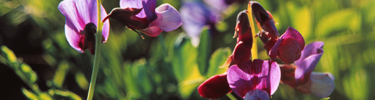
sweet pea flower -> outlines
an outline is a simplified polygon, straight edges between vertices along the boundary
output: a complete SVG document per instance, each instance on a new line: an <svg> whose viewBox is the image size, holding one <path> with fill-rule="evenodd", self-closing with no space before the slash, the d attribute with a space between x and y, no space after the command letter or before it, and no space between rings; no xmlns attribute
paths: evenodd
<svg viewBox="0 0 375 100"><path fill-rule="evenodd" d="M281 80L284 84L285 83L303 93L311 93L316 96L321 98L329 96L333 91L335 87L333 74L328 73L314 73L313 70L320 59L324 51L322 50L324 43L322 42L313 42L305 47L303 51L300 59L294 62L294 65L287 64L285 65L281 65L281 76L282 76Z"/></svg>
<svg viewBox="0 0 375 100"><path fill-rule="evenodd" d="M242 97L247 100L255 100L259 99L264 100L269 100L269 96L275 93L279 85L281 74L280 69L277 63L271 60L264 60L256 59L252 62L249 60L240 64L234 65L231 66L227 71L227 80L230 87L238 96Z"/></svg>
<svg viewBox="0 0 375 100"><path fill-rule="evenodd" d="M199 45L200 35L203 27L205 26L209 26L211 34L212 33L216 31L215 25L219 20L219 14L215 13L215 12L208 8L200 2L185 2L180 9L181 19L182 17L182 23L183 23L182 27L190 38L191 38L192 45L196 47Z"/></svg>
<svg viewBox="0 0 375 100"><path fill-rule="evenodd" d="M78 52L83 53L85 49L89 49L89 50L91 54L95 54L95 40L95 36L97 25L98 20L97 17L98 17L97 10L97 4L96 0L64 0L59 4L58 8L60 11L65 17L66 18L65 23L65 33L67 40L72 47L78 51ZM105 43L107 41L109 34L109 21L105 21L103 25L102 32L102 43ZM103 18L108 15L102 5L101 8L101 17L103 20Z"/></svg>
<svg viewBox="0 0 375 100"><path fill-rule="evenodd" d="M288 63L292 63L297 60L301 57L301 50L302 52L304 45L305 47L305 42L302 36L298 31L293 28L289 27L283 35L279 37L279 38L272 48L269 52L270 57L273 59L275 59L277 55L284 63L290 64Z"/></svg>
<svg viewBox="0 0 375 100"><path fill-rule="evenodd" d="M176 29L181 26L182 23L179 12L172 6L168 4L163 4L156 8L156 0L120 0L120 8L116 8L112 10L110 14L104 19L104 21L108 19L109 18L115 19L129 28L134 31L139 30L145 34L151 37L155 37L159 35L163 30L168 32Z"/></svg>

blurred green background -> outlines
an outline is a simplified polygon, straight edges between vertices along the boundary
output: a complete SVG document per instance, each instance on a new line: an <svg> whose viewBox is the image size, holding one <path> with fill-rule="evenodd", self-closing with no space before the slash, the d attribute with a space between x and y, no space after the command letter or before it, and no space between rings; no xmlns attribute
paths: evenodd
<svg viewBox="0 0 375 100"><path fill-rule="evenodd" d="M108 42L102 45L102 56L94 98L98 100L111 99L195 99L206 99L200 97L196 89L205 80L211 76L225 72L226 68L219 68L230 54L234 47L236 40L232 38L236 21L237 13L247 8L247 3L237 3L230 6L223 14L223 21L217 24L219 32L210 35L208 29L202 30L200 47L193 47L185 32L180 28L171 32L165 32L154 38L146 36L144 40L137 34L111 19L111 29ZM0 0L0 43L2 51L0 58L0 98L6 99L85 99L91 74L93 57L89 52L79 53L69 46L64 33L65 18L57 8L60 0ZM335 77L336 87L330 98L334 100L343 100L347 99L358 100L375 99L372 90L375 86L371 83L375 82L372 77L375 76L375 46L371 46L375 41L375 0L370 0L257 0L262 6L273 14L279 33L283 33L289 26L298 30L303 36L307 44L317 40L325 42L323 56L314 71L319 72L331 72ZM312 95L300 93L282 83L271 99L281 99L312 100L321 99ZM119 6L119 0L104 0L103 5L109 13L111 9ZM179 0L158 0L157 5L169 3L179 10L183 1ZM269 59L258 38L259 59ZM219 99L230 99L224 96Z"/></svg>

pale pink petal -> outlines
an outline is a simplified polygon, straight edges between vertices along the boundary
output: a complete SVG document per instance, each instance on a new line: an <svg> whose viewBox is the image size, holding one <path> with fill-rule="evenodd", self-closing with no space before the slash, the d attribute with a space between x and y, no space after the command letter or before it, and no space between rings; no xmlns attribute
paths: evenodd
<svg viewBox="0 0 375 100"><path fill-rule="evenodd" d="M101 42L104 43L108 40L110 29L110 25L109 20L106 20L103 25L102 30L102 34L104 38L104 41ZM101 20L103 20L107 15L107 13L103 7L102 5L101 8Z"/></svg>
<svg viewBox="0 0 375 100"><path fill-rule="evenodd" d="M82 53L85 51L83 50L79 47L80 34L79 36L78 32L74 29L73 29L74 27L72 23L70 23L72 22L66 19L65 30L65 32L66 38L71 47L72 47L78 51L78 52Z"/></svg>
<svg viewBox="0 0 375 100"><path fill-rule="evenodd" d="M323 48L324 43L322 42L315 42L306 46L304 50L302 52L302 56L300 60L295 61L295 63L297 67L295 71L295 78L297 82L298 83L302 83L306 82L309 78L311 73L314 69L321 57L323 53L324 52L322 48Z"/></svg>
<svg viewBox="0 0 375 100"><path fill-rule="evenodd" d="M72 28L71 29L78 33L81 29L82 31L85 26L85 25L81 19L78 14L77 9L75 5L75 2L72 0L65 0L63 1L59 4L58 8L63 15L65 16L66 20L71 22L71 23L72 24L67 26Z"/></svg>
<svg viewBox="0 0 375 100"><path fill-rule="evenodd" d="M182 24L181 18L179 12L172 6L168 4L165 4L161 5L154 10L156 10L157 18L156 20L150 23L150 26L157 26L161 29L168 32L176 29L182 25Z"/></svg>
<svg viewBox="0 0 375 100"><path fill-rule="evenodd" d="M311 83L312 81L311 85L310 90L312 94L318 97L322 98L327 97L331 95L335 88L334 79L333 75L329 73L314 73L314 71L311 75Z"/></svg>

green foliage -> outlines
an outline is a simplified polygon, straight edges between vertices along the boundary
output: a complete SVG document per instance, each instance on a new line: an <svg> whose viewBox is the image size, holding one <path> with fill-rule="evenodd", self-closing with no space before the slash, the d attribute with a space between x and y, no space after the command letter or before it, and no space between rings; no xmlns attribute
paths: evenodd
<svg viewBox="0 0 375 100"><path fill-rule="evenodd" d="M236 21L236 16L239 11L246 9L247 3L231 5L223 14L222 19L216 26L218 33L211 34L208 27L203 29L200 36L200 43L198 47L194 47L190 40L181 28L174 31L161 33L157 38L145 36L144 40L137 34L121 25L117 21L111 20L111 29L108 41L102 45L102 55L94 99L163 99L202 99L197 92L197 87L208 78L214 75L225 73L228 68L220 68L230 55L236 41L232 37ZM334 99L371 99L375 98L371 93L375 86L371 84L375 69L375 52L373 44L375 40L375 13L373 13L375 1L369 0L352 1L348 0L323 0L319 1L299 0L275 1L259 0L260 4L273 14L279 33L282 34L289 26L296 29L304 36L306 44L316 41L324 41L324 53L314 71L319 72L331 72L335 77L336 88L331 96L321 100ZM31 45L27 47L42 46L40 61L45 61L51 72L51 77L41 76L38 71L32 69L40 66L30 64L18 56L19 52L9 50L15 48L24 46L1 46L0 62L14 71L17 75L27 86L18 91L30 99L72 99L79 100L86 95L92 65L93 57L89 52L79 53L68 45L64 31L64 17L58 10L57 6L61 0L0 0L0 21L2 25L0 39L0 45L5 45L10 42L3 40L9 38L20 38L15 35L21 29L25 37L20 39L28 39ZM311 95L301 93L282 83L271 99L313 100L320 99ZM118 1L103 0L103 5L107 11L118 6ZM164 3L170 3L178 10L181 6L182 1L158 0L157 5ZM47 80L47 90L42 91L39 87L40 80ZM268 59L267 52L263 49L259 49L260 58ZM263 43L259 42L258 48L262 48ZM25 49L20 51L29 51Z"/></svg>

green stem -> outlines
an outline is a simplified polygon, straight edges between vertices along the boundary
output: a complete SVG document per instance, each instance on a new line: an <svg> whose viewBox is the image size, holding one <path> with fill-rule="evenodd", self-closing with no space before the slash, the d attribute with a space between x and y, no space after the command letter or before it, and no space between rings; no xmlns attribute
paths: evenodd
<svg viewBox="0 0 375 100"><path fill-rule="evenodd" d="M96 46L95 51L94 62L93 67L91 79L90 83L89 88L87 99L88 100L92 100L96 83L97 76L99 68L99 64L100 60L101 50L102 30L101 13L101 8L100 10L101 6L100 7L101 3L101 0L97 0L97 11L98 15L97 20L98 22L97 27L98 25L97 30L96 37L95 41L96 39L95 48Z"/></svg>
<svg viewBox="0 0 375 100"><path fill-rule="evenodd" d="M230 100L238 100L230 93L228 93L227 96Z"/></svg>

